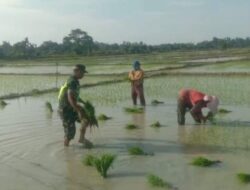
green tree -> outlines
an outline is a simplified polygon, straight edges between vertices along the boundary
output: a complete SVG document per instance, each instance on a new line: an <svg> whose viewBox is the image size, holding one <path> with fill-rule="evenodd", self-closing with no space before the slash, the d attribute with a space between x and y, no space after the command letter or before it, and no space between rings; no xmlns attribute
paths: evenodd
<svg viewBox="0 0 250 190"><path fill-rule="evenodd" d="M74 29L76 30L72 30L71 32L68 36L64 37L63 42L64 50L75 53L78 55L91 55L92 51L94 45L93 38L86 33L88 32L83 31L80 29Z"/></svg>

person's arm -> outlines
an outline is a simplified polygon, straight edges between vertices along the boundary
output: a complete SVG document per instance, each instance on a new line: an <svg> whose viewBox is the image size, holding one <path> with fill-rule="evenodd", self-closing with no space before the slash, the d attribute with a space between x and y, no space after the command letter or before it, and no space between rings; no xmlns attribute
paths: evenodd
<svg viewBox="0 0 250 190"><path fill-rule="evenodd" d="M73 109L77 112L80 112L80 108L81 108L77 103L77 98L76 100L75 93L71 90L69 89L67 93L68 100Z"/></svg>
<svg viewBox="0 0 250 190"><path fill-rule="evenodd" d="M202 111L201 111L204 106L204 102L202 101L197 102L195 105L194 105L190 111L191 114L195 121L199 123L203 122L207 122L206 121L207 118L203 116Z"/></svg>
<svg viewBox="0 0 250 190"><path fill-rule="evenodd" d="M133 81L134 79L134 75L133 71L130 71L128 77L130 81Z"/></svg>

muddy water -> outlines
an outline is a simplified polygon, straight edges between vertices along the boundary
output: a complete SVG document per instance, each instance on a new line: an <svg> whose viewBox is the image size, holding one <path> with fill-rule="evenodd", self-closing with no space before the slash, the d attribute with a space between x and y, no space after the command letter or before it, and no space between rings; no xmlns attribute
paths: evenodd
<svg viewBox="0 0 250 190"><path fill-rule="evenodd" d="M153 189L147 184L146 176L149 172L160 176L165 180L182 190L210 190L225 189L229 190L242 189L249 189L250 187L240 184L234 176L239 172L250 172L249 158L250 138L250 125L248 115L250 109L246 107L224 106L234 112L227 115L221 115L217 117L217 125L196 126L188 115L186 126L179 128L176 124L176 103L163 98L166 104L159 106L147 106L145 114L127 114L123 112L122 106L116 105L105 107L97 106L97 113L104 113L113 117L110 121L100 123L100 128L86 135L95 145L94 149L88 150L77 143L78 134L69 148L63 148L63 133L60 120L56 112L52 114L47 113L43 105L46 100L53 102L53 107L56 107L56 100L52 95L32 98L24 98L8 101L9 105L0 111L1 122L0 127L0 163L1 167L0 176L1 189L9 190L30 189L43 190L57 189L68 190L89 189L98 190ZM85 167L81 162L83 156L90 152L95 153L109 152L118 155L113 168L109 172L109 177L104 181L93 168ZM206 169L193 167L189 164L194 156L205 156L211 159L218 159L223 162L218 166ZM154 156L128 156L127 147L140 145L146 152L154 153ZM134 123L139 125L140 129L128 132L124 127L127 123ZM158 119L164 126L159 129L154 129L148 126Z"/></svg>

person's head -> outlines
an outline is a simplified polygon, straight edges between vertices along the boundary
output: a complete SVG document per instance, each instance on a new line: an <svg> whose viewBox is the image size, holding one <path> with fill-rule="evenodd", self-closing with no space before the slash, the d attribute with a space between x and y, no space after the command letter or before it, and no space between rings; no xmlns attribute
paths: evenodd
<svg viewBox="0 0 250 190"><path fill-rule="evenodd" d="M87 73L85 65L81 64L78 64L74 66L73 70L74 76L78 79L79 79L83 78L85 73Z"/></svg>
<svg viewBox="0 0 250 190"><path fill-rule="evenodd" d="M133 69L135 70L139 70L140 68L140 62L136 60L136 61L133 62Z"/></svg>
<svg viewBox="0 0 250 190"><path fill-rule="evenodd" d="M214 96L205 95L203 99L207 104L207 107L210 111L214 115L217 113L219 104L219 100L218 97Z"/></svg>

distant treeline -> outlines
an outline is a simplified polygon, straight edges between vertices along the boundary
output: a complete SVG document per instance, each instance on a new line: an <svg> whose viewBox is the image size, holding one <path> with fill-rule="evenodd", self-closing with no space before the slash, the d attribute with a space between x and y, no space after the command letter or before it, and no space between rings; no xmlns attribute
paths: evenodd
<svg viewBox="0 0 250 190"><path fill-rule="evenodd" d="M137 43L125 42L121 44L116 43L112 44L103 43L94 41L92 37L86 32L79 29L75 29L70 32L70 34L64 37L62 43L59 43L51 41L46 41L38 46L32 43L26 38L22 41L16 43L12 45L8 42L3 42L0 46L0 59L18 59L16 58L29 59L43 57L57 56L64 55L78 55L82 56L101 55L107 55L130 54L141 54L157 52L166 52L180 50L203 50L220 49L237 48L241 48L250 47L250 37L244 39L242 38L224 38L222 39L214 37L211 41L204 41L196 44L192 43L178 43L168 44L152 45L148 45L142 42Z"/></svg>

